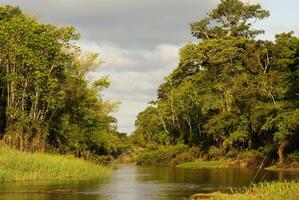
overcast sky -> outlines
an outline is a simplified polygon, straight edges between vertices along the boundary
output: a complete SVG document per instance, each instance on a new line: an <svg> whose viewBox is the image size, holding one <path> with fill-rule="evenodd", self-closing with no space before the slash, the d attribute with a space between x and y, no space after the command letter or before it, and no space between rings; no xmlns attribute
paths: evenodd
<svg viewBox="0 0 299 200"><path fill-rule="evenodd" d="M100 70L91 73L90 77L98 77L102 75L108 75L112 86L104 92L104 98L122 102L119 109L114 115L118 118L119 131L130 133L134 130L134 122L137 114L145 108L148 101L156 99L156 89L162 82L164 77L174 69L178 61L178 50L185 44L194 40L190 35L189 24L203 17L208 11L216 6L219 0L0 0L0 4L18 5L25 11L38 17L42 22L60 25L70 25L75 27L81 35L80 46L86 50L100 52L102 59L106 62ZM271 17L255 25L266 30L266 34L261 38L268 39L273 39L275 33L294 30L298 36L299 31L298 14L299 0L260 0L263 7L271 11ZM250 2L257 2L258 0L253 0Z"/></svg>

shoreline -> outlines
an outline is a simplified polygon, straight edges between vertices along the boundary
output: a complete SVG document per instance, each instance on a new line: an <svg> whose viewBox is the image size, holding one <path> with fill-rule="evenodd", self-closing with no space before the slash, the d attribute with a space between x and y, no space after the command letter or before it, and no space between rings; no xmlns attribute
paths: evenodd
<svg viewBox="0 0 299 200"><path fill-rule="evenodd" d="M190 197L190 200L208 199L213 200L228 200L232 199L237 200L257 200L261 199L266 200L280 200L284 199L293 200L298 200L299 184L298 182L272 182L270 183L265 183L255 184L245 189L233 191L233 193L232 194L226 193L216 192L204 194L202 193L195 194Z"/></svg>

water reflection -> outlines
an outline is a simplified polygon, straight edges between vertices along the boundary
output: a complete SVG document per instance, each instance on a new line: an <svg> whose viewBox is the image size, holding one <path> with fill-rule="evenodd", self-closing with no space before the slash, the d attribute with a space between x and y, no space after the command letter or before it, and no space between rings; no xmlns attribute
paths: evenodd
<svg viewBox="0 0 299 200"><path fill-rule="evenodd" d="M216 169L210 170L204 169L200 170L180 169L168 167L139 167L132 165L122 165L110 177L104 180L72 181L48 182L30 182L3 184L0 185L0 199L37 200L129 200L177 200L186 199L191 195L199 192L226 191L247 186L250 184L257 171L253 169ZM265 181L292 179L299 180L299 171L283 171L277 172L261 171L256 178L254 182Z"/></svg>

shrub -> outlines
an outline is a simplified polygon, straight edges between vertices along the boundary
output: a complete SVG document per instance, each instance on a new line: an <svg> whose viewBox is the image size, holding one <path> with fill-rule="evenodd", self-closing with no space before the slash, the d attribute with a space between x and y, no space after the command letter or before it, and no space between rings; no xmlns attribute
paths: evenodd
<svg viewBox="0 0 299 200"><path fill-rule="evenodd" d="M185 145L179 144L181 145L171 146L151 146L146 149L137 157L136 161L138 165L166 165L172 163L175 158L177 155L187 151L188 149L189 148Z"/></svg>
<svg viewBox="0 0 299 200"><path fill-rule="evenodd" d="M177 154L173 160L172 159L170 165L175 165L186 162L191 162L198 158L202 156L202 154L199 148L195 147L193 147L187 151L185 151L181 153Z"/></svg>
<svg viewBox="0 0 299 200"><path fill-rule="evenodd" d="M226 157L234 159L238 157L238 154L241 152L237 150L230 150L226 155Z"/></svg>
<svg viewBox="0 0 299 200"><path fill-rule="evenodd" d="M222 149L218 148L215 146L211 146L208 152L209 158L209 159L213 159L217 160L221 158L223 156L223 152Z"/></svg>
<svg viewBox="0 0 299 200"><path fill-rule="evenodd" d="M241 160L246 159L250 159L257 158L259 159L264 157L264 154L261 152L254 150L248 150L250 151L240 152L239 153L237 157L237 159Z"/></svg>
<svg viewBox="0 0 299 200"><path fill-rule="evenodd" d="M251 151L240 152L237 157L237 161L240 167L254 168L260 166L262 163L264 159L264 153L263 153L259 151L253 150L249 150Z"/></svg>
<svg viewBox="0 0 299 200"><path fill-rule="evenodd" d="M289 161L294 162L299 162L299 152L295 152L290 154L287 156L287 157Z"/></svg>

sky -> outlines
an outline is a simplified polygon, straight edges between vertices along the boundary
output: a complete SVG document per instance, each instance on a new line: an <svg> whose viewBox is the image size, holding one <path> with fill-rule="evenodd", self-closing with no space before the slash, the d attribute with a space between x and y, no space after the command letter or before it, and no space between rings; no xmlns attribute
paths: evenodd
<svg viewBox="0 0 299 200"><path fill-rule="evenodd" d="M61 26L74 26L81 35L78 45L87 51L99 52L105 64L89 74L90 80L104 76L108 76L111 82L111 87L103 92L103 97L108 100L121 102L118 111L112 114L118 119L118 131L130 133L134 130L134 124L137 114L146 108L148 102L156 99L156 90L163 80L177 65L179 57L179 50L184 44L197 41L190 35L189 24L200 19L216 6L219 0L0 0L0 5L17 5L28 14L35 16L43 23L51 23ZM299 0L250 0L251 3L260 3L264 9L270 10L271 15L268 19L258 22L255 26L265 30L266 34L259 38L273 40L276 33L295 31L295 35L299 35L299 11Z"/></svg>

